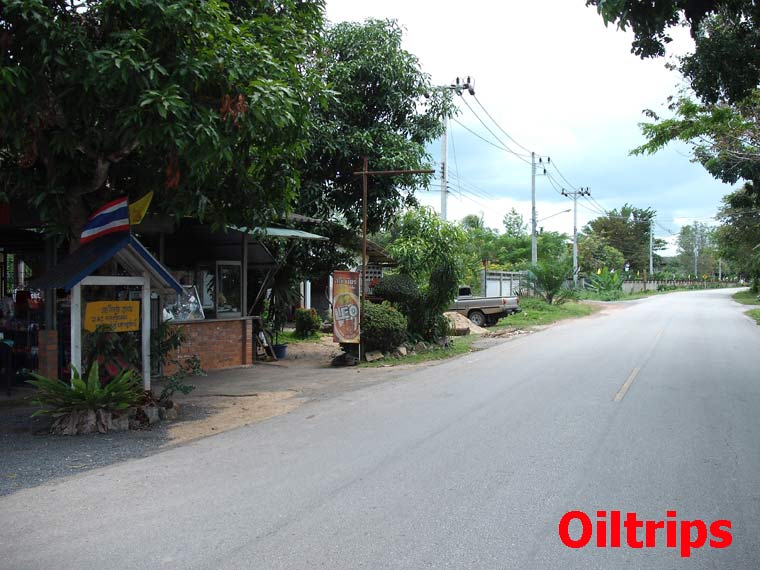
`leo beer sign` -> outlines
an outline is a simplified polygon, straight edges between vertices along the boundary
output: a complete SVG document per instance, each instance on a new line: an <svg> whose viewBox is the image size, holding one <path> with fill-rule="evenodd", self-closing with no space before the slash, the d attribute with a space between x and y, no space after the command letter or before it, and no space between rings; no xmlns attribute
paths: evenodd
<svg viewBox="0 0 760 570"><path fill-rule="evenodd" d="M336 271L333 274L333 323L334 341L342 343L360 343L360 305L359 290L360 272Z"/></svg>

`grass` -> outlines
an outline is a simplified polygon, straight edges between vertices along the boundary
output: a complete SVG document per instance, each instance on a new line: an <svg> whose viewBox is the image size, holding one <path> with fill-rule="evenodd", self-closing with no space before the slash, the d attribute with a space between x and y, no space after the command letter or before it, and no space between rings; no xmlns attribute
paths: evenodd
<svg viewBox="0 0 760 570"><path fill-rule="evenodd" d="M587 316L597 311L597 306L575 302L570 302L560 305L550 305L540 299L527 297L523 297L520 301L522 312L503 318L497 323L496 328L502 328L507 327L519 329L525 329L530 327L550 324L562 320Z"/></svg>
<svg viewBox="0 0 760 570"><path fill-rule="evenodd" d="M451 337L449 348L434 346L424 353L418 353L400 358L389 358L371 362L361 362L360 367L373 368L385 366L392 366L423 363L424 362L445 359L476 351L471 345L476 341L482 338L482 335L470 335L458 337Z"/></svg>
<svg viewBox="0 0 760 570"><path fill-rule="evenodd" d="M734 300L742 304L749 305L760 305L760 300L757 299L758 295L749 291L750 290L745 290L735 293L732 297Z"/></svg>
<svg viewBox="0 0 760 570"><path fill-rule="evenodd" d="M757 324L760 325L760 309L752 309L754 310L747 311L746 314L756 321Z"/></svg>
<svg viewBox="0 0 760 570"><path fill-rule="evenodd" d="M278 335L278 342L284 344L311 343L318 343L325 337L332 337L332 334L318 332L306 338L297 337L294 330L285 330Z"/></svg>

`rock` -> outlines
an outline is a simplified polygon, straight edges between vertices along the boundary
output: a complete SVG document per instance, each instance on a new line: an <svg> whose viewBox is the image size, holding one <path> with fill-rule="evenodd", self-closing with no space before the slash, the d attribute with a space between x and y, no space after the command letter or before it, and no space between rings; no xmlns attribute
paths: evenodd
<svg viewBox="0 0 760 570"><path fill-rule="evenodd" d="M146 406L142 408L142 409L148 421L148 424L152 424L157 423L160 419L159 412L159 408L152 406Z"/></svg>
<svg viewBox="0 0 760 570"><path fill-rule="evenodd" d="M159 416L162 421L172 421L177 419L178 413L177 408L173 407L158 407Z"/></svg>
<svg viewBox="0 0 760 570"><path fill-rule="evenodd" d="M365 354L365 358L367 362L371 362L381 360L385 357L381 351L370 351Z"/></svg>
<svg viewBox="0 0 760 570"><path fill-rule="evenodd" d="M98 431L96 412L92 410L84 410L79 412L75 412L78 416L76 427L76 434L89 434Z"/></svg>
<svg viewBox="0 0 760 570"><path fill-rule="evenodd" d="M111 427L112 421L112 414L109 410L99 409L96 412L96 428L99 433L104 433L108 432Z"/></svg>
<svg viewBox="0 0 760 570"><path fill-rule="evenodd" d="M426 352L428 349L426 342L420 341L416 343L415 348L415 352L418 353L422 353Z"/></svg>
<svg viewBox="0 0 760 570"><path fill-rule="evenodd" d="M51 433L58 435L76 435L76 429L78 417L70 413L56 418L51 427Z"/></svg>
<svg viewBox="0 0 760 570"><path fill-rule="evenodd" d="M128 420L128 426L130 430L138 430L142 428L142 425L140 421L136 420L132 419L134 420Z"/></svg>
<svg viewBox="0 0 760 570"><path fill-rule="evenodd" d="M399 346L396 350L397 353L401 356L407 356L408 352L406 347L404 346Z"/></svg>
<svg viewBox="0 0 760 570"><path fill-rule="evenodd" d="M469 334L483 334L487 332L485 329L476 325L466 317L454 311L444 312L444 315L448 320L451 326L450 334L457 336L463 336Z"/></svg>
<svg viewBox="0 0 760 570"><path fill-rule="evenodd" d="M122 431L126 431L129 429L130 419L126 413L119 414L111 414L111 421L109 429L116 432Z"/></svg>

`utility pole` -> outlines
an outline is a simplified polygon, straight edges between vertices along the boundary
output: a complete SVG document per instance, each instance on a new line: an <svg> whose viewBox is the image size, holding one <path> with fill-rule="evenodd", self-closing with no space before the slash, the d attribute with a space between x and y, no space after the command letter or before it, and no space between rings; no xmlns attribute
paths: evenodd
<svg viewBox="0 0 760 570"><path fill-rule="evenodd" d="M447 221L447 206L448 184L447 149L448 127L448 118L444 118L444 131L442 139L441 150L441 218ZM465 90L474 96L475 92L472 80L468 75L466 82L460 84L460 78L456 77L456 82L450 85L441 87L440 89L449 89L461 97Z"/></svg>
<svg viewBox="0 0 760 570"><path fill-rule="evenodd" d="M531 195L532 203L531 226L531 261L532 265L537 265L537 239L536 232L537 228L536 213L535 185L536 169L535 152L531 152Z"/></svg>
<svg viewBox="0 0 760 570"><path fill-rule="evenodd" d="M649 270L650 280L653 273L653 245L654 237L653 239L654 223L654 217L650 221L650 236L649 251Z"/></svg>
<svg viewBox="0 0 760 570"><path fill-rule="evenodd" d="M696 241L696 237L695 235L694 253L695 261L694 259L694 264L695 280L698 280L698 261L699 249L699 245Z"/></svg>
<svg viewBox="0 0 760 570"><path fill-rule="evenodd" d="M719 258L719 281L722 281L722 260L723 259Z"/></svg>
<svg viewBox="0 0 760 570"><path fill-rule="evenodd" d="M572 192L568 192L564 189L562 189L561 194L566 197L573 197L573 211L574 215L573 230L573 278L574 286L577 287L578 275L579 271L578 264L577 228L577 202L578 196L590 196L590 192L588 187L584 188L580 188L577 190Z"/></svg>

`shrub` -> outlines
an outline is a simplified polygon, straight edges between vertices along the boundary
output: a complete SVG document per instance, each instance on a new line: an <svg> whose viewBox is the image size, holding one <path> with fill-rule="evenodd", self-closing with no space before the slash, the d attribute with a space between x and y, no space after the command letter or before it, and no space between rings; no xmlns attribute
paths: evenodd
<svg viewBox="0 0 760 570"><path fill-rule="evenodd" d="M365 306L361 326L361 335L364 351L380 350L384 352L390 351L406 340L406 328L407 320L400 312L388 303L376 304L368 302Z"/></svg>
<svg viewBox="0 0 760 570"><path fill-rule="evenodd" d="M601 300L608 301L619 299L622 294L623 279L620 273L612 271L605 267L596 275L592 277L589 287L600 296Z"/></svg>
<svg viewBox="0 0 760 570"><path fill-rule="evenodd" d="M300 338L306 338L314 334L320 330L322 324L322 320L316 310L312 308L313 309L297 309L295 315L295 335Z"/></svg>
<svg viewBox="0 0 760 570"><path fill-rule="evenodd" d="M86 380L82 379L77 370L73 369L74 374L71 384L57 379L50 379L33 373L34 380L28 382L38 389L33 403L42 407L32 415L46 414L57 417L73 412L85 410L101 410L114 411L123 410L136 404L142 393L142 388L132 370L123 370L104 386L100 383L98 365L95 361L90 368Z"/></svg>
<svg viewBox="0 0 760 570"><path fill-rule="evenodd" d="M410 306L419 301L420 293L418 286L412 277L406 274L387 275L380 279L374 288L373 294L381 299L386 300L404 307Z"/></svg>
<svg viewBox="0 0 760 570"><path fill-rule="evenodd" d="M556 297L559 305L567 298L567 293L562 293L565 288L565 282L572 277L573 272L572 261L566 257L561 259L541 261L536 264L531 266L528 276L528 280L531 285L539 296L545 300L548 304L552 304Z"/></svg>

